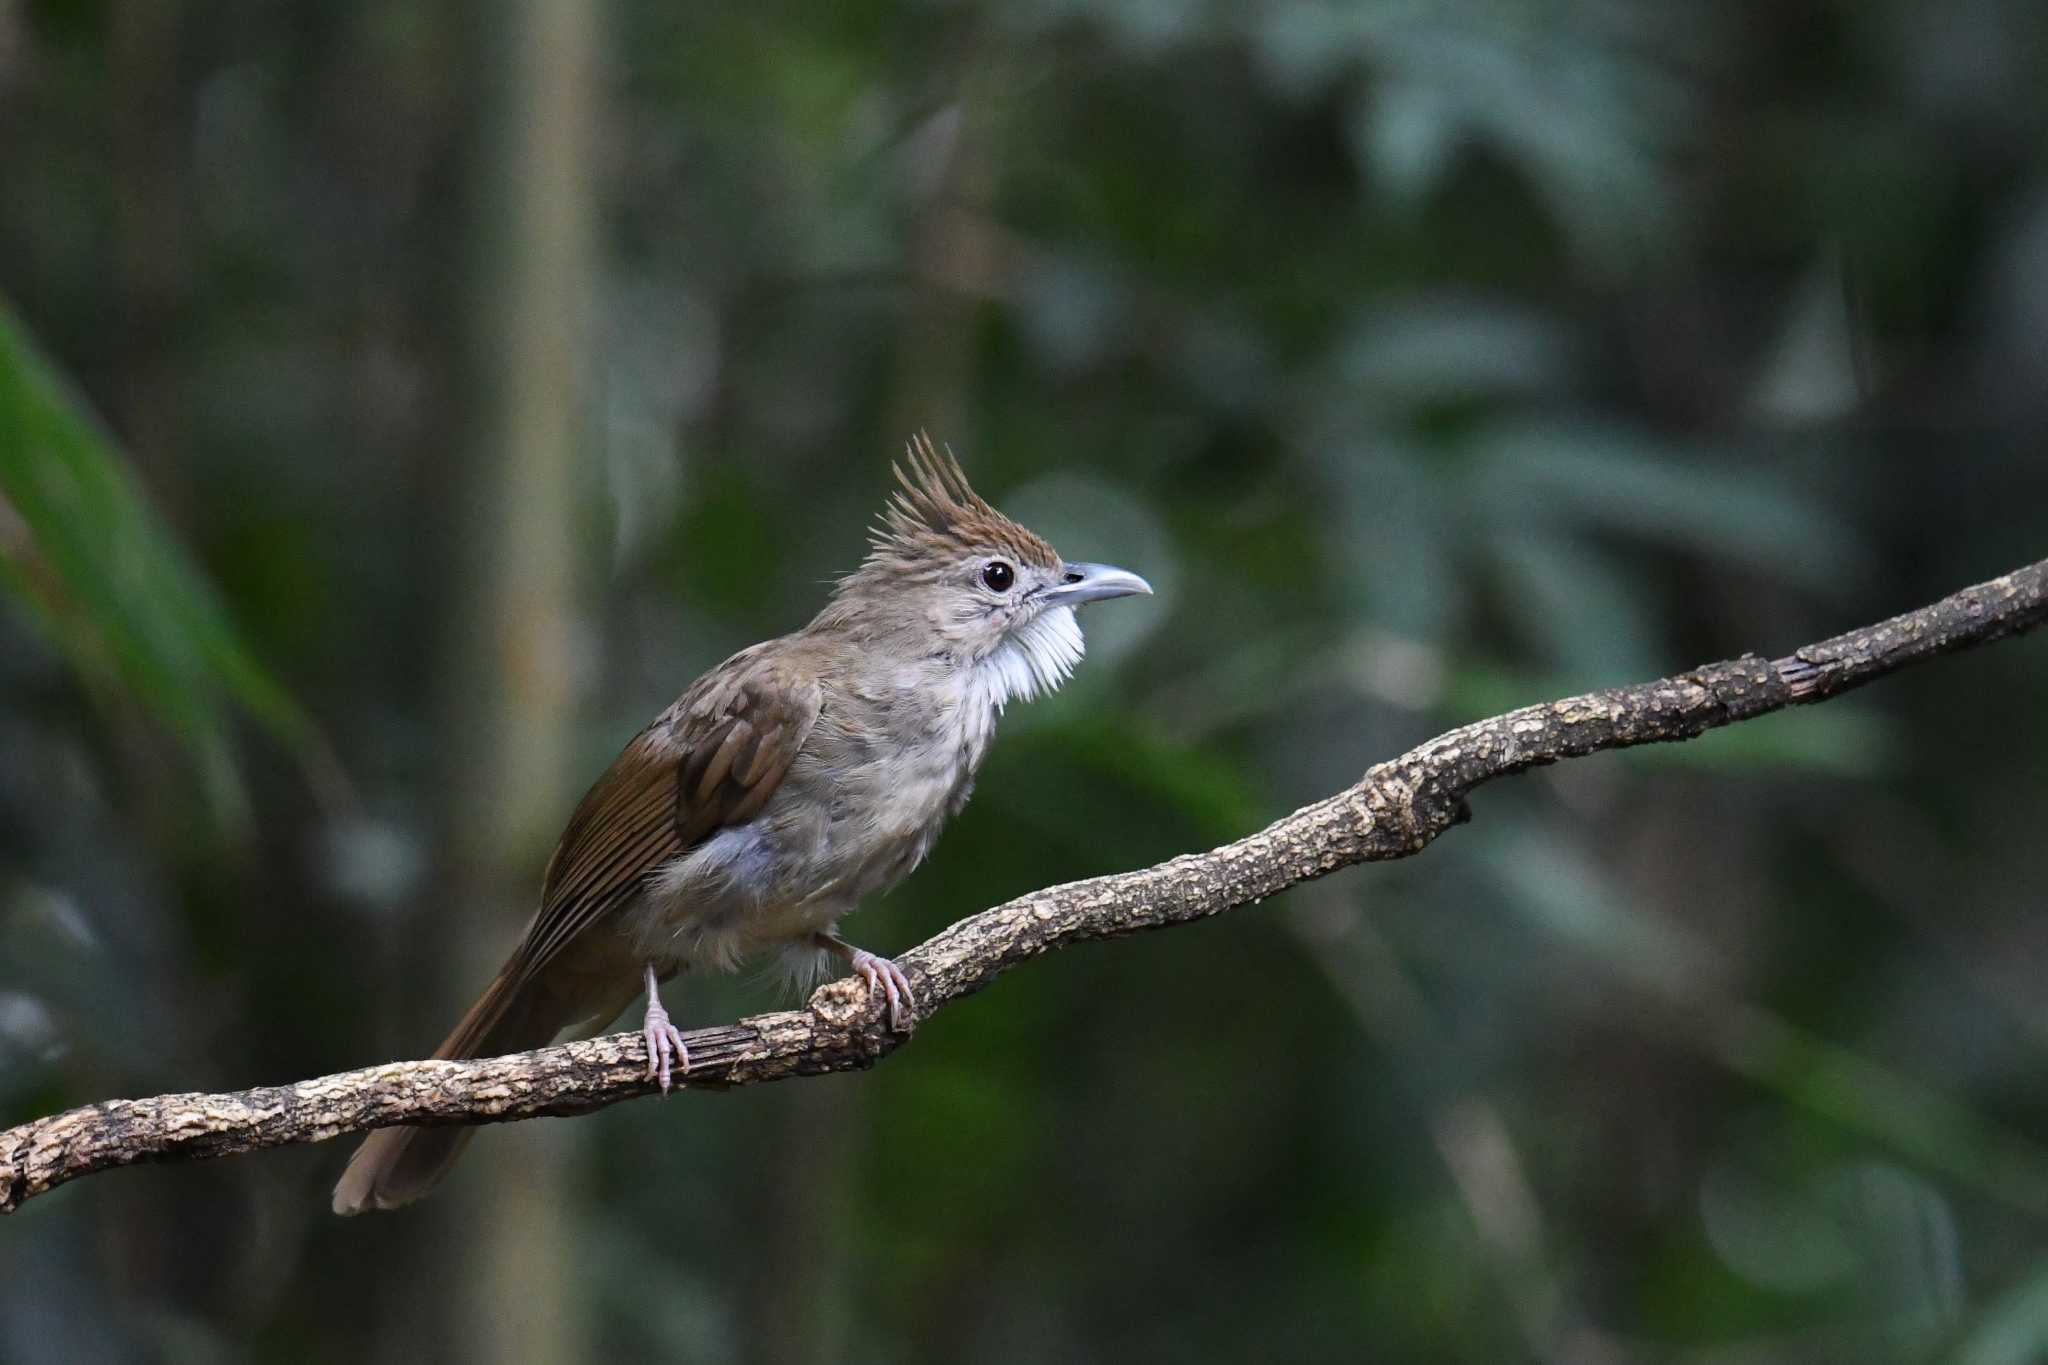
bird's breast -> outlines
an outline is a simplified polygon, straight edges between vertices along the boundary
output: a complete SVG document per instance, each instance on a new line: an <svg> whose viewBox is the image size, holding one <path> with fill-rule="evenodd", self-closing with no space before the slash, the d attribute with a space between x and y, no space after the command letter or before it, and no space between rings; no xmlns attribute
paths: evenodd
<svg viewBox="0 0 2048 1365"><path fill-rule="evenodd" d="M827 794L823 804L830 814L824 838L845 864L843 875L858 897L882 890L909 873L929 850L945 821L964 805L993 735L993 711L951 678L940 678L912 687L902 680L886 689L886 698L854 694L826 710L806 750L815 750L815 767L805 776Z"/></svg>
<svg viewBox="0 0 2048 1365"><path fill-rule="evenodd" d="M650 884L637 937L667 944L680 962L724 965L749 952L806 938L908 875L929 852L946 820L963 806L993 734L993 715L953 697L929 695L896 699L887 708L862 705L858 697L827 706L778 790L754 822L724 831L676 860Z"/></svg>

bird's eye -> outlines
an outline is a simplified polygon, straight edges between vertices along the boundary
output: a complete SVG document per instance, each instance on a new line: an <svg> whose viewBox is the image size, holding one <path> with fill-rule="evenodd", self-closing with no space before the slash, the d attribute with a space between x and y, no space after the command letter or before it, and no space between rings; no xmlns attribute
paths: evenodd
<svg viewBox="0 0 2048 1365"><path fill-rule="evenodd" d="M981 581L989 590L999 593L1007 592L1015 583L1015 571L1009 563L999 559L990 561L981 571Z"/></svg>

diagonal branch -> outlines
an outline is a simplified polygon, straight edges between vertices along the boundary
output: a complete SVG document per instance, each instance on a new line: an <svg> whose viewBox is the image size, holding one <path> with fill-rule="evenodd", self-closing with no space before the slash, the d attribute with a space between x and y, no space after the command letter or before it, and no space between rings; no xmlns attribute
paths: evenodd
<svg viewBox="0 0 2048 1365"><path fill-rule="evenodd" d="M1357 784L1231 844L1143 869L1044 889L957 922L898 959L917 989L919 1019L978 990L1011 966L1077 941L1125 935L1213 916L1353 864L1407 857L1468 816L1466 797L1484 782L1558 760L1650 743L1677 741L1794 705L1821 701L1903 667L2031 629L2048 619L2048 561L2042 561L1879 624L1800 649L1774 662L1751 655L1636 686L1584 694L1467 724L1368 771ZM493 1059L400 1062L279 1086L222 1094L178 1094L89 1105L0 1132L0 1213L78 1176L137 1162L216 1157L397 1124L475 1124L586 1112L651 1093L640 1035L626 1033ZM863 986L851 978L821 987L804 1008L689 1033L690 1087L722 1088L871 1066L906 1040L882 1027Z"/></svg>

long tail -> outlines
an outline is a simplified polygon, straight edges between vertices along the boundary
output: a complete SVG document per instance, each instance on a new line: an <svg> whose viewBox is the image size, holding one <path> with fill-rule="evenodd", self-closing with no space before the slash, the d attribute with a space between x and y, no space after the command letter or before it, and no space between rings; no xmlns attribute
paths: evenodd
<svg viewBox="0 0 2048 1365"><path fill-rule="evenodd" d="M439 1183L476 1130L470 1126L452 1127L391 1127L369 1133L354 1155L334 1189L332 1211L345 1217L372 1209L395 1209L423 1197ZM433 1055L438 1061L507 1054L545 1045L572 1021L575 1014L539 981L521 978L510 961Z"/></svg>

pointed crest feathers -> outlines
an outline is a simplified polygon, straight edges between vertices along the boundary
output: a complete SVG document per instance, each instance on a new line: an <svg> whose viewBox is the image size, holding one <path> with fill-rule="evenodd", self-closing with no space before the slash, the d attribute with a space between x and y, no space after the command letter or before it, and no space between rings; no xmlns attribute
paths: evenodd
<svg viewBox="0 0 2048 1365"><path fill-rule="evenodd" d="M972 489L949 446L942 454L922 430L906 442L907 473L902 463L892 463L891 470L900 487L892 493L884 517L888 533L895 535L913 534L920 529L943 533L953 525L970 517L1000 515Z"/></svg>
<svg viewBox="0 0 2048 1365"><path fill-rule="evenodd" d="M906 443L906 461L891 465L898 484L871 535L870 565L900 564L970 551L984 545L1016 556L1023 561L1046 566L1057 566L1060 557L1044 540L1002 514L973 490L950 448L939 449L922 430Z"/></svg>

